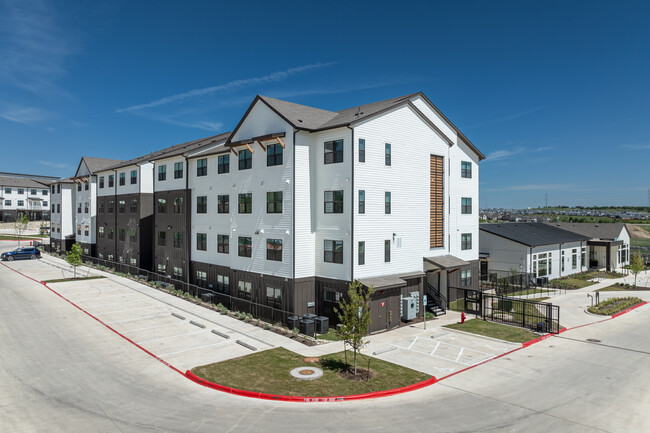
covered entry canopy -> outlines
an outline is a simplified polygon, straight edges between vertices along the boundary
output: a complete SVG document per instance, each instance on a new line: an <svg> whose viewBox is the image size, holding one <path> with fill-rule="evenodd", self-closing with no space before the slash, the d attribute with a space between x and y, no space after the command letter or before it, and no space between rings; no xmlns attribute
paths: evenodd
<svg viewBox="0 0 650 433"><path fill-rule="evenodd" d="M407 284L405 280L396 275L391 275L387 276L361 279L359 280L364 286L368 287L373 286L378 289L385 289L399 287L405 287Z"/></svg>
<svg viewBox="0 0 650 433"><path fill-rule="evenodd" d="M428 263L433 265L442 270L446 270L450 271L466 266L470 265L470 263L451 255L442 255L444 256L426 257L425 256L424 261Z"/></svg>

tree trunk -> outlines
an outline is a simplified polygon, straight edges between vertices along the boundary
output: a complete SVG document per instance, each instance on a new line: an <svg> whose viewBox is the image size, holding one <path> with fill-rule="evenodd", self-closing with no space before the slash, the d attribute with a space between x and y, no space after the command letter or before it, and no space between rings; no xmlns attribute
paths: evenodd
<svg viewBox="0 0 650 433"><path fill-rule="evenodd" d="M356 377L357 373L357 350L355 347L354 356L354 374Z"/></svg>

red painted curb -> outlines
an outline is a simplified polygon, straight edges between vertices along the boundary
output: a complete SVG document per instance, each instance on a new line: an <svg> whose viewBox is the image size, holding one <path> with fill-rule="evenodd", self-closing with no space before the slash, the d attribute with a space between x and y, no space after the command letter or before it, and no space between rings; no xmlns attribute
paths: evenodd
<svg viewBox="0 0 650 433"><path fill-rule="evenodd" d="M302 396L291 396L277 395L251 391L242 390L221 385L208 381L197 376L188 370L185 374L187 378L200 385L223 392L239 396L269 400L293 402L336 402L384 397L412 391L432 385L438 381L435 377L413 384L398 388L361 394L337 396L316 397Z"/></svg>
<svg viewBox="0 0 650 433"><path fill-rule="evenodd" d="M628 308L622 311L611 316L611 318L615 318L627 313L635 309L647 304L646 300L645 302L644 300L643 302Z"/></svg>

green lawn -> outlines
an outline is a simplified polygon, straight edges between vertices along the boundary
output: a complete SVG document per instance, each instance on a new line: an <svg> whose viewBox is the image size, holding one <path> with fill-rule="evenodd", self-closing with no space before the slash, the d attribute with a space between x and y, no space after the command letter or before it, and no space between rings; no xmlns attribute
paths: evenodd
<svg viewBox="0 0 650 433"><path fill-rule="evenodd" d="M614 279L621 278L625 276L624 274L614 272L598 271L587 271L580 274L582 278L590 279L599 278L610 279Z"/></svg>
<svg viewBox="0 0 650 433"><path fill-rule="evenodd" d="M538 289L534 288L536 289L526 289L507 294L508 297L525 296L527 295L542 294L542 293L547 294L549 293L549 290L545 289ZM538 300L536 297L534 300Z"/></svg>
<svg viewBox="0 0 650 433"><path fill-rule="evenodd" d="M334 328L330 328L327 334L319 334L317 335L317 339L319 339L331 341L340 341L340 339L336 334L336 332Z"/></svg>
<svg viewBox="0 0 650 433"><path fill-rule="evenodd" d="M650 247L650 239L631 238L630 242L631 246L637 246L641 247L642 246L646 247Z"/></svg>
<svg viewBox="0 0 650 433"><path fill-rule="evenodd" d="M504 325L479 319L471 319L462 324L458 323L444 326L445 327L503 340L512 342L521 343L528 341L537 337L538 335L527 329Z"/></svg>
<svg viewBox="0 0 650 433"><path fill-rule="evenodd" d="M4 234L0 235L0 240L13 240L17 239L26 240L42 240L40 239L45 238L49 237L47 235L43 236L39 235L23 235L19 237L20 236L14 235L7 235Z"/></svg>
<svg viewBox="0 0 650 433"><path fill-rule="evenodd" d="M104 276L91 276L89 277L66 278L60 279L47 280L44 282L49 283L58 283L63 282L78 281L87 280L100 279L107 278Z"/></svg>
<svg viewBox="0 0 650 433"><path fill-rule="evenodd" d="M556 287L569 290L573 290L583 288L595 284L594 282L576 278L562 278L560 279L555 279L551 281L551 284Z"/></svg>
<svg viewBox="0 0 650 433"><path fill-rule="evenodd" d="M343 352L320 357L320 361L314 364L303 362L304 357L280 347L217 363L202 366L192 369L193 373L204 379L221 385L249 391L290 396L312 396L317 397L350 395L398 388L428 379L432 376L373 358L370 362L370 370L374 373L374 377L368 381L352 381L339 376L339 372L345 365ZM322 369L324 373L321 378L314 380L299 380L292 377L289 372L294 368L313 366ZM367 361L359 357L358 368L367 368ZM353 361L353 353L348 351L348 363Z"/></svg>

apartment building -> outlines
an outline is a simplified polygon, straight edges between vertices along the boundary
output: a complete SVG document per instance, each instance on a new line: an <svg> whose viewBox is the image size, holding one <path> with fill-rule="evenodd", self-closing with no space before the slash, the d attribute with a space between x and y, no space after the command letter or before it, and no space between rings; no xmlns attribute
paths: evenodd
<svg viewBox="0 0 650 433"><path fill-rule="evenodd" d="M388 329L400 324L400 298L413 295L420 297L429 289L445 295L449 286L476 287L478 276L478 163L485 157L421 92L340 111L329 111L261 96L256 97L225 144L188 154L191 229L190 282L297 314L314 313L336 320L333 310L352 280L377 288L372 307L372 330Z"/></svg>
<svg viewBox="0 0 650 433"><path fill-rule="evenodd" d="M51 210L50 215L50 244L53 250L57 252L63 252L68 251L74 242L75 238L75 224L76 220L75 211L76 184L72 178L66 178L55 181L50 184Z"/></svg>
<svg viewBox="0 0 650 433"><path fill-rule="evenodd" d="M74 201L71 201L75 207L75 241L80 243L83 255L95 256L97 215L97 189L98 183L97 172L123 162L119 160L89 157L82 157L75 174L72 178L76 185L74 193ZM62 212L67 212L64 208L62 202Z"/></svg>
<svg viewBox="0 0 650 433"><path fill-rule="evenodd" d="M30 221L49 220L49 205L50 201L49 190L49 186L50 182L56 180L56 177L11 173L0 173L0 222L12 222L24 215L28 216Z"/></svg>

